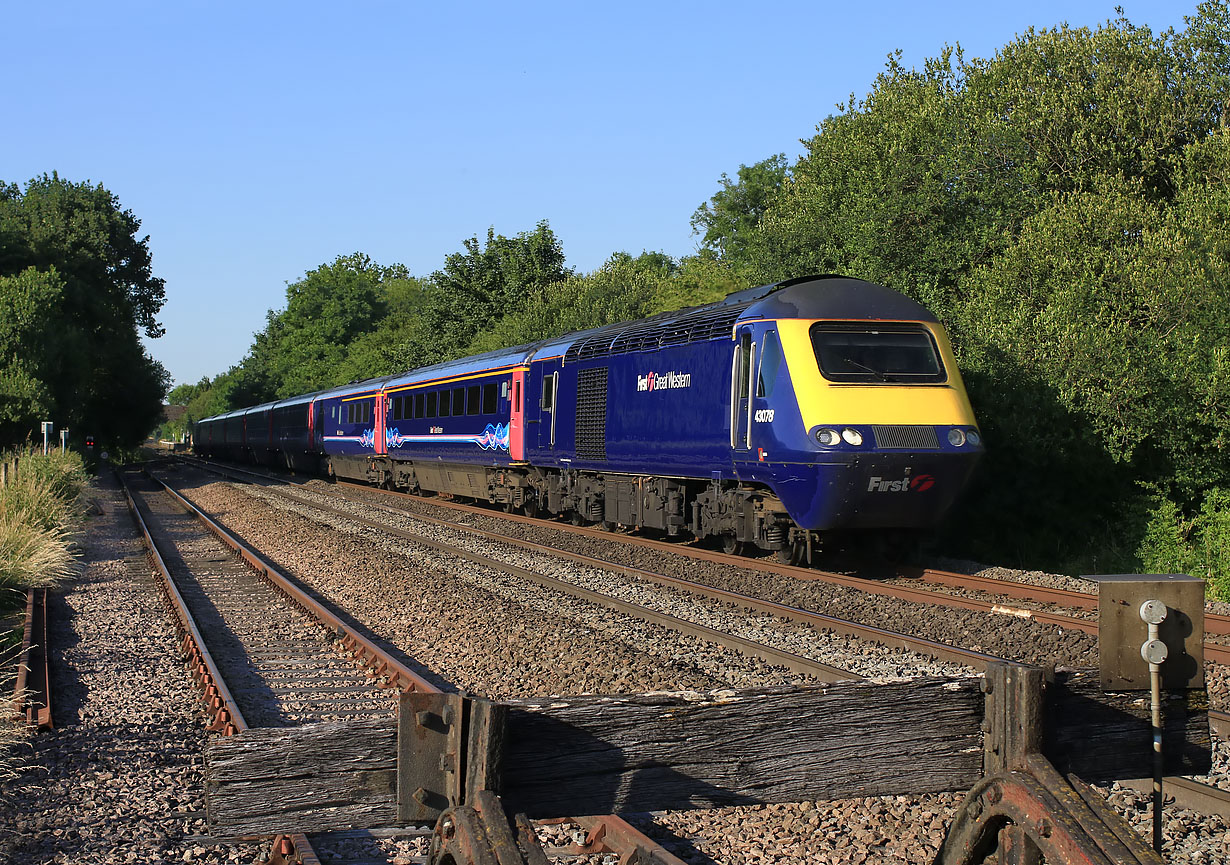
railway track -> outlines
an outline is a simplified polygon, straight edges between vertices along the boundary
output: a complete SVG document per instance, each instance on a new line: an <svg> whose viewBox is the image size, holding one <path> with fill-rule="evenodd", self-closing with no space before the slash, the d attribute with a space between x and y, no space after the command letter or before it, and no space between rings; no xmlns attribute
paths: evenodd
<svg viewBox="0 0 1230 865"><path fill-rule="evenodd" d="M373 507L395 518L408 516L414 520L465 531L483 539L568 559L580 565L608 569L663 586L796 622L834 630L839 633L937 657L981 670L990 662L999 659L989 655L894 633L802 609L725 591L691 581L613 562L607 559L560 550L550 546L479 529L472 525L415 514L388 505L365 502L366 506ZM1230 799L1224 791L1186 779L1169 779L1168 788L1181 802L1211 813L1230 814ZM386 521L360 518L339 508L330 508L334 514L417 541L422 540L414 534L390 527ZM1223 736L1230 735L1230 716L1216 710L1210 715L1213 725ZM610 533L575 527L560 527L564 530L611 541ZM465 513L491 516L490 511L444 502L446 507ZM322 508L321 503L278 490L278 494L291 497L312 508ZM709 551L700 551L700 559L729 558ZM679 546L649 540L649 546L660 545L679 553ZM769 564L770 572L797 570ZM267 478L264 474L241 471L248 477ZM1084 632L1097 631L1095 626L1079 628ZM358 491L370 492L368 487L355 486ZM513 516L518 523L526 520ZM1060 593L1061 598L1073 593ZM482 563L491 564L488 557Z"/></svg>
<svg viewBox="0 0 1230 865"><path fill-rule="evenodd" d="M341 664L338 655L322 651L329 641L317 624L313 640L307 635L312 626L300 611L292 615L285 598L194 520L191 511L178 505L157 483L138 472L119 476L133 516L146 541L148 554L162 580L162 587L179 624L184 650L211 717L210 729L232 736L249 729L248 714L257 722L278 726L296 721L323 720L343 708L345 697L357 697L369 712L392 711L390 706L380 706L373 684L356 676L353 664ZM273 838L270 860L318 865L320 860L306 835L294 834ZM285 630L253 621L258 610L280 611L291 625Z"/></svg>
<svg viewBox="0 0 1230 865"><path fill-rule="evenodd" d="M750 571L854 589L869 594L914 603L1027 620L1092 635L1098 632L1096 617L1073 615L1010 605L1000 600L987 600L875 579L781 564L777 562L732 555L683 544L630 535L613 534L600 529L552 522L550 528L608 544L617 543L701 562L718 563ZM1096 610L1097 595L915 567L891 576L905 582L918 581L1042 603L1051 602L1082 611ZM589 557L586 562L595 566L617 570L665 584L672 582L669 578L638 569L628 569L609 558ZM496 518L491 509L432 498L431 505L477 517ZM401 500L424 501L414 496L340 481L336 487L352 489L366 497L377 495ZM1205 655L1208 661L1230 666L1230 647L1206 640ZM1230 617L1206 613L1206 633L1230 633ZM497 518L515 525L541 526L543 521L515 514L500 513ZM242 476L286 481L264 473L227 465L226 471ZM416 513L411 516L476 532L482 531L467 523L441 520ZM514 545L524 543L503 533L485 532L489 536ZM964 664L969 662L941 653L932 656ZM686 590L705 593L701 584L692 584ZM192 461L218 472L218 466ZM982 663L974 663L976 669L984 668ZM930 646L919 651L934 651Z"/></svg>
<svg viewBox="0 0 1230 865"><path fill-rule="evenodd" d="M179 494L147 474L120 477L132 511L180 625L185 651L212 717L211 728L232 735L248 729L372 716L396 712L396 695L409 690L438 692L441 688L342 617L220 527ZM580 856L611 852L627 857L639 850L645 861L661 865L682 865L681 861L613 814L578 822L585 830L568 848L551 848L555 855ZM317 865L320 861L307 834L293 834L274 838L269 862ZM383 834L428 839L431 829L408 827ZM322 833L318 839L334 844L356 833ZM282 616L280 627L271 627L270 610ZM355 660L368 669L365 674L356 667Z"/></svg>
<svg viewBox="0 0 1230 865"><path fill-rule="evenodd" d="M363 507L372 508L394 518L462 533L471 538L512 546L553 560L562 560L638 579L700 598L708 602L749 610L799 624L825 629L841 635L872 640L881 644L979 670L1001 658L798 608L745 596L668 575L614 563L606 559L589 556L421 514L410 514L398 508L364 502ZM531 569L511 565L501 557L480 553L456 544L425 537L421 531L355 513L351 507L330 505L319 500L320 496L300 495L275 486L269 488L273 494L311 509L454 555L472 562L681 633L718 644L771 664L810 676L819 681L834 681L861 677L857 672L827 664L664 612L654 606L607 594Z"/></svg>

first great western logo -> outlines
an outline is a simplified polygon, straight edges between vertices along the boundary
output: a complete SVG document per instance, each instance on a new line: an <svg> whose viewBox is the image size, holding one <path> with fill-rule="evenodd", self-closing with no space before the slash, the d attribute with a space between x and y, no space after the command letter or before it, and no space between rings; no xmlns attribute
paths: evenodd
<svg viewBox="0 0 1230 865"><path fill-rule="evenodd" d="M893 493L924 492L932 488L935 484L936 478L929 474L919 474L911 478L908 474L902 479L889 479L878 477L870 477L866 492L887 493Z"/></svg>
<svg viewBox="0 0 1230 865"><path fill-rule="evenodd" d="M689 388L691 383L691 374L678 372L673 370L666 372L650 372L644 375L637 375L637 392L651 392L672 389Z"/></svg>

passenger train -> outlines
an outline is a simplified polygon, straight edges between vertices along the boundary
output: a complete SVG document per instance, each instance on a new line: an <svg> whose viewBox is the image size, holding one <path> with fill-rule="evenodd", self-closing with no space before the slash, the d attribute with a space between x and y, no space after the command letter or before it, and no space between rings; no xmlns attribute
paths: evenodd
<svg viewBox="0 0 1230 865"><path fill-rule="evenodd" d="M738 291L719 302L438 364L222 414L196 423L193 444L199 454L326 474L417 493L452 494L536 514L565 515L578 522L644 527L719 541L730 552L751 544L791 561L809 559L822 534L833 530L919 528L936 524L965 483L984 448L945 330L922 305L888 288L845 276L811 276Z"/></svg>

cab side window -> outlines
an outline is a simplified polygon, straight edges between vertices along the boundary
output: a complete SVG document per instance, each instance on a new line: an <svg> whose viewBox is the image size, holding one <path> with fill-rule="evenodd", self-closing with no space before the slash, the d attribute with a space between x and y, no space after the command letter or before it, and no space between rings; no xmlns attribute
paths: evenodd
<svg viewBox="0 0 1230 865"><path fill-rule="evenodd" d="M771 397L783 358L781 347L775 331L766 331L759 363L760 363L756 393L756 397Z"/></svg>

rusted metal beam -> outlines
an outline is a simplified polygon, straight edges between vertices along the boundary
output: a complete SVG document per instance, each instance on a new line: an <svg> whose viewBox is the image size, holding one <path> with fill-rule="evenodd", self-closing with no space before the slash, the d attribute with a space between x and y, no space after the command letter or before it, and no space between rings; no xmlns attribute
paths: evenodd
<svg viewBox="0 0 1230 865"><path fill-rule="evenodd" d="M583 842L568 847L565 852L569 855L612 853L620 856L620 862L639 862L645 865L686 865L681 859L672 854L617 815L606 815L574 818L575 822L587 831Z"/></svg>
<svg viewBox="0 0 1230 865"><path fill-rule="evenodd" d="M124 492L130 512L144 540L148 557L159 578L159 587L171 608L182 639L181 647L185 654L189 670L202 694L202 699L207 705L211 720L208 729L228 735L245 730L248 726L236 702L230 692L177 586L122 475L117 470L116 475Z"/></svg>
<svg viewBox="0 0 1230 865"><path fill-rule="evenodd" d="M213 719L206 729L227 736L235 735L249 728L212 657L195 621L181 595L121 473L117 469L116 476L125 495L130 513L142 535L150 561L159 577L159 585L172 610L183 641L182 645L190 672ZM305 834L295 834L275 836L270 862L297 863L301 865L322 865ZM288 855L293 858L276 858Z"/></svg>
<svg viewBox="0 0 1230 865"><path fill-rule="evenodd" d="M47 589L27 589L27 600L23 628L23 637L18 662L18 668L14 691L13 708L18 716L24 715L28 725L38 729L53 729L51 700L50 665L48 652Z"/></svg>
<svg viewBox="0 0 1230 865"><path fill-rule="evenodd" d="M295 603L333 632L359 662L374 669L387 678L390 687L396 687L403 691L438 693L440 689L348 625L308 594L273 564L245 545L227 530L211 519L182 495L159 479L149 476L192 514L213 534L242 557L250 566Z"/></svg>

